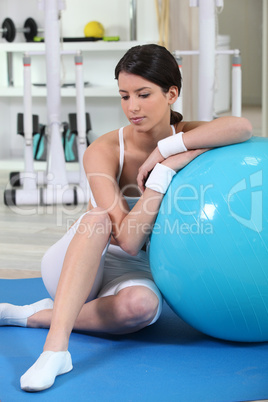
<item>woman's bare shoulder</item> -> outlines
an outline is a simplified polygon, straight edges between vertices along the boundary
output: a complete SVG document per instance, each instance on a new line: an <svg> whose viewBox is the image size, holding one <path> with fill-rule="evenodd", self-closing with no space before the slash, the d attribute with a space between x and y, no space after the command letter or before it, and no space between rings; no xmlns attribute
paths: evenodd
<svg viewBox="0 0 268 402"><path fill-rule="evenodd" d="M119 151L118 130L114 130L103 135L98 138L89 146L85 152L84 157L84 165L86 170L90 170L98 168L103 166L109 165L110 167L117 166L119 157Z"/></svg>
<svg viewBox="0 0 268 402"><path fill-rule="evenodd" d="M86 153L90 155L97 152L101 151L102 152L106 150L107 151L111 152L111 148L112 149L118 145L118 130L114 130L112 131L102 135L95 140L95 141L90 144L86 151Z"/></svg>

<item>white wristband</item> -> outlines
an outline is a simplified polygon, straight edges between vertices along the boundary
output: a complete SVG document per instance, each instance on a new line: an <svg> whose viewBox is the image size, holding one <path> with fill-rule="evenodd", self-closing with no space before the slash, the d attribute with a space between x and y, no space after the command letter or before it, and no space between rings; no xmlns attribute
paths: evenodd
<svg viewBox="0 0 268 402"><path fill-rule="evenodd" d="M187 151L187 149L184 144L182 136L184 132L181 132L163 139L159 141L158 142L158 148L161 154L165 159L172 155L173 155Z"/></svg>
<svg viewBox="0 0 268 402"><path fill-rule="evenodd" d="M173 177L176 173L174 170L162 164L157 163L151 173L145 184L146 187L160 193L165 194Z"/></svg>

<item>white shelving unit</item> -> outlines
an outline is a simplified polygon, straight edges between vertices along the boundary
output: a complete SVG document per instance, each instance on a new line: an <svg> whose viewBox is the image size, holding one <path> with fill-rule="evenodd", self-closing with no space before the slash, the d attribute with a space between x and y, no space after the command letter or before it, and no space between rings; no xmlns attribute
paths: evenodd
<svg viewBox="0 0 268 402"><path fill-rule="evenodd" d="M85 87L84 92L86 98L91 97L96 97L100 98L109 97L118 97L118 88L116 85L112 86L93 86ZM23 97L23 87L11 87L5 86L0 88L0 97ZM32 86L32 97L46 97L46 87L38 87ZM61 95L63 98L68 97L75 97L75 88L66 87L61 89Z"/></svg>
<svg viewBox="0 0 268 402"><path fill-rule="evenodd" d="M95 42L63 42L61 49L67 51L82 51L84 64L84 81L88 83L84 89L86 101L86 111L90 113L92 128L90 135L92 140L105 133L128 123L120 106L120 98L117 83L114 78L114 69L117 63L127 50L133 46L147 42L125 41L111 42L97 41ZM10 43L2 42L0 46L0 118L3 123L0 129L0 134L2 146L0 150L0 157L23 157L23 139L17 135L16 119L18 113L23 113L23 54L29 52L43 52L45 48L45 43ZM38 115L40 123L46 124L47 119L46 96L47 92L45 84L46 76L44 55L32 56L32 79L33 113ZM74 86L68 86L61 89L62 100L61 105L61 111L62 121L68 121L68 113L75 113L75 101L76 91ZM62 83L69 84L75 82L74 55L62 55ZM11 59L13 85L9 86L7 54Z"/></svg>
<svg viewBox="0 0 268 402"><path fill-rule="evenodd" d="M131 47L137 45L141 44L141 42L135 41L101 41L92 41L70 42L62 42L62 50L79 50L87 52L90 51L125 51ZM9 52L20 52L20 53L32 51L45 51L45 46L44 42L33 42L9 43L5 42L0 44L0 51Z"/></svg>
<svg viewBox="0 0 268 402"><path fill-rule="evenodd" d="M133 41L121 42L122 41L114 42L97 41L95 42L63 42L61 47L63 51L82 51L84 58L84 67L85 71L84 76L87 76L86 72L87 66L93 64L98 66L98 58L100 58L100 65L108 59L115 65L121 56L131 47L142 43ZM41 52L45 50L45 43L0 43L0 54L11 54L12 59L17 59L12 62L13 66L14 80L18 81L17 77L20 71L22 75L22 61L20 66L19 64L23 54L29 52ZM102 77L104 84L99 84L100 76L95 84L94 78L89 80L89 85L85 87L85 97L118 97L118 91L117 85L111 80L107 83L108 78ZM0 82L0 97L23 97L23 91L22 85L17 85L9 86L8 83L7 61L6 64L6 77L4 77L5 74L2 69L2 76ZM45 86L33 86L32 91L32 97L46 97L46 90ZM75 88L69 87L63 87L61 91L62 98L75 96ZM64 55L63 58L69 59L69 63L72 62L73 56L68 55ZM34 61L35 57L39 58L44 56L32 56L33 62L33 72L34 70ZM106 71L110 76L113 71L109 65L109 70ZM95 69L96 76L100 75L99 69ZM104 68L101 68L101 73L103 73Z"/></svg>

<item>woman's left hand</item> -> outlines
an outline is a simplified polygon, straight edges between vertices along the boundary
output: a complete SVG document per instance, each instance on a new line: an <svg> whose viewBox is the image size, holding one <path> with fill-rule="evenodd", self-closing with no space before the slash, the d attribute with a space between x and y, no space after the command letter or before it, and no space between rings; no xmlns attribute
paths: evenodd
<svg viewBox="0 0 268 402"><path fill-rule="evenodd" d="M140 167L139 172L137 178L137 183L142 193L145 189L144 185L151 171L155 166L157 163L161 163L164 159L159 150L157 146L154 150Z"/></svg>
<svg viewBox="0 0 268 402"><path fill-rule="evenodd" d="M207 152L211 148L205 148L201 149L196 149L173 155L167 158L162 160L162 164L169 167L175 171L176 172L177 172L183 168L188 164L194 159L203 153ZM144 172L148 171L146 170L147 162L153 154L156 151L154 151L145 162L141 167L140 170L142 167L141 174L138 175L140 182L138 182L139 187L142 191L142 193L145 189L145 183L147 179L149 174L152 169L147 172L147 174ZM155 163L160 163L159 161ZM145 165L145 167L142 166ZM149 167L149 162L148 165ZM155 166L154 164L153 167Z"/></svg>
<svg viewBox="0 0 268 402"><path fill-rule="evenodd" d="M203 148L201 149L197 149L191 150L177 154L171 156L166 159L165 160L162 164L172 169L176 172L177 172L182 169L198 156L210 150L209 148Z"/></svg>

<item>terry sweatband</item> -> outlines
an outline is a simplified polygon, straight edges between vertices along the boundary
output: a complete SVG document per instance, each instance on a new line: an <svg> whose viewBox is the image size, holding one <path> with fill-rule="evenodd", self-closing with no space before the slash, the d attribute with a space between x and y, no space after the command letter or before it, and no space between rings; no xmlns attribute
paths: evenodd
<svg viewBox="0 0 268 402"><path fill-rule="evenodd" d="M158 163L157 163L151 173L145 184L146 187L163 194L165 194L173 177L176 173L174 170L162 164Z"/></svg>
<svg viewBox="0 0 268 402"><path fill-rule="evenodd" d="M173 155L187 151L187 149L184 144L182 136L184 132L181 132L163 139L159 141L158 142L158 148L161 154L165 159Z"/></svg>

